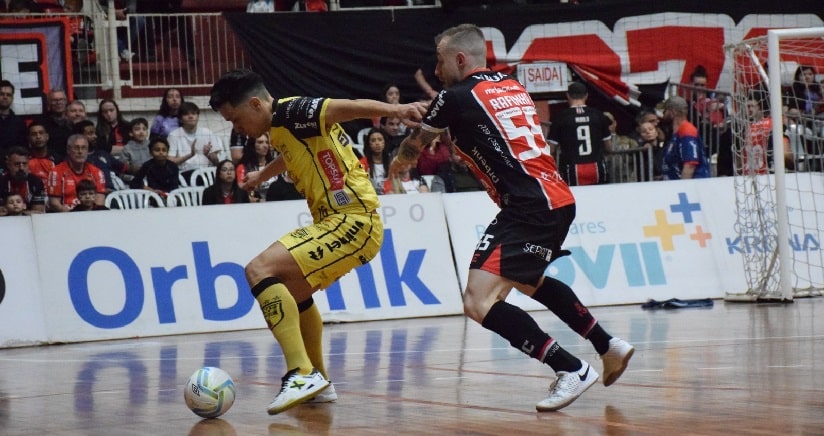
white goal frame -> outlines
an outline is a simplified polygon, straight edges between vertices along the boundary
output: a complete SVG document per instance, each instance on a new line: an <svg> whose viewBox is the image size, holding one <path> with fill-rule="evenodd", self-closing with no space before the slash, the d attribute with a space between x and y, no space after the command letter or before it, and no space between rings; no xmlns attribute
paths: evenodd
<svg viewBox="0 0 824 436"><path fill-rule="evenodd" d="M795 296L793 285L793 260L790 246L787 242L790 238L789 212L787 206L787 192L785 163L779 152L775 151L773 160L776 231L777 240L776 251L767 262L766 269L772 271L778 261L778 291L780 291L780 299L774 294L764 296L762 289L748 289L746 293L728 293L724 300L733 301L745 301L778 300L791 302ZM753 54L755 65L762 80L767 85L772 121L772 141L775 150L780 150L784 139L784 129L781 112L782 104L781 67L780 45L782 40L809 38L824 38L824 27L785 29L772 29L767 32L767 71L765 71ZM748 41L743 41L737 44L732 44L729 48L739 47ZM815 292L808 295L812 296L821 294ZM734 66L736 61L733 54L732 61Z"/></svg>

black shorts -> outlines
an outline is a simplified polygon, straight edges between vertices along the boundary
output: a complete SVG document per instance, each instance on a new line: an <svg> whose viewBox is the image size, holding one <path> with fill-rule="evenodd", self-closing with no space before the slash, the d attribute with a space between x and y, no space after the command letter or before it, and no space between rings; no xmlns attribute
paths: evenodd
<svg viewBox="0 0 824 436"><path fill-rule="evenodd" d="M569 253L560 249L575 217L575 204L552 210L529 213L513 208L503 208L488 226L477 245L469 269L480 269L519 283L536 286L550 262Z"/></svg>

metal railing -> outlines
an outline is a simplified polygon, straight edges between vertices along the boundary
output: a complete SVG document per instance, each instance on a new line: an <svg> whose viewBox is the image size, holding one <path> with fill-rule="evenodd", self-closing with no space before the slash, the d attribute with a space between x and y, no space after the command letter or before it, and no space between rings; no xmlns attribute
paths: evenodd
<svg viewBox="0 0 824 436"><path fill-rule="evenodd" d="M118 55L128 66L124 75L121 67L121 82L134 88L199 87L211 86L219 77L222 72L230 69L248 66L244 49L221 14L212 12L211 14L129 14L127 30L128 45L126 51L121 50Z"/></svg>
<svg viewBox="0 0 824 436"><path fill-rule="evenodd" d="M621 183L651 181L653 180L653 148L637 147L621 150L614 150L606 155L607 170L608 178L610 183Z"/></svg>

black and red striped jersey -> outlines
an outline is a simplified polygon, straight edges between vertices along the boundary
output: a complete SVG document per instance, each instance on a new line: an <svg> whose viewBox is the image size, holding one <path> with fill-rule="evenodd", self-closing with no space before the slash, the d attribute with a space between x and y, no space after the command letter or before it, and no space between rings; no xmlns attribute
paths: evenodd
<svg viewBox="0 0 824 436"><path fill-rule="evenodd" d="M426 131L439 133L448 128L454 138L457 150L484 186L491 197L500 206L554 209L574 203L574 198L568 186L559 175L540 126L540 121L533 101L522 85L512 77L498 72L480 71L472 74L448 89L441 91L430 107L421 126Z"/></svg>
<svg viewBox="0 0 824 436"><path fill-rule="evenodd" d="M604 141L610 139L611 135L609 129L610 121L600 110L584 106L574 106L562 110L551 122L548 138L549 143L557 144L560 149L559 159L566 164L573 164L601 162L605 159Z"/></svg>

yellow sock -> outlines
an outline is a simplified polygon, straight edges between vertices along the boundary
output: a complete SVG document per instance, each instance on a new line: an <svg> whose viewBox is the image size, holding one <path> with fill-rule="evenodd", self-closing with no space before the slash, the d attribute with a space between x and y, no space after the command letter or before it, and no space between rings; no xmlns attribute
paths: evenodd
<svg viewBox="0 0 824 436"><path fill-rule="evenodd" d="M267 287L256 297L268 326L281 347L286 360L287 370L298 368L301 374L310 374L313 365L304 347L300 326L300 319L296 303L286 286L278 282Z"/></svg>
<svg viewBox="0 0 824 436"><path fill-rule="evenodd" d="M328 381L329 379L325 369L322 347L322 332L323 326L321 316L316 304L312 304L309 308L300 313L300 327L302 334L304 346L312 364Z"/></svg>

